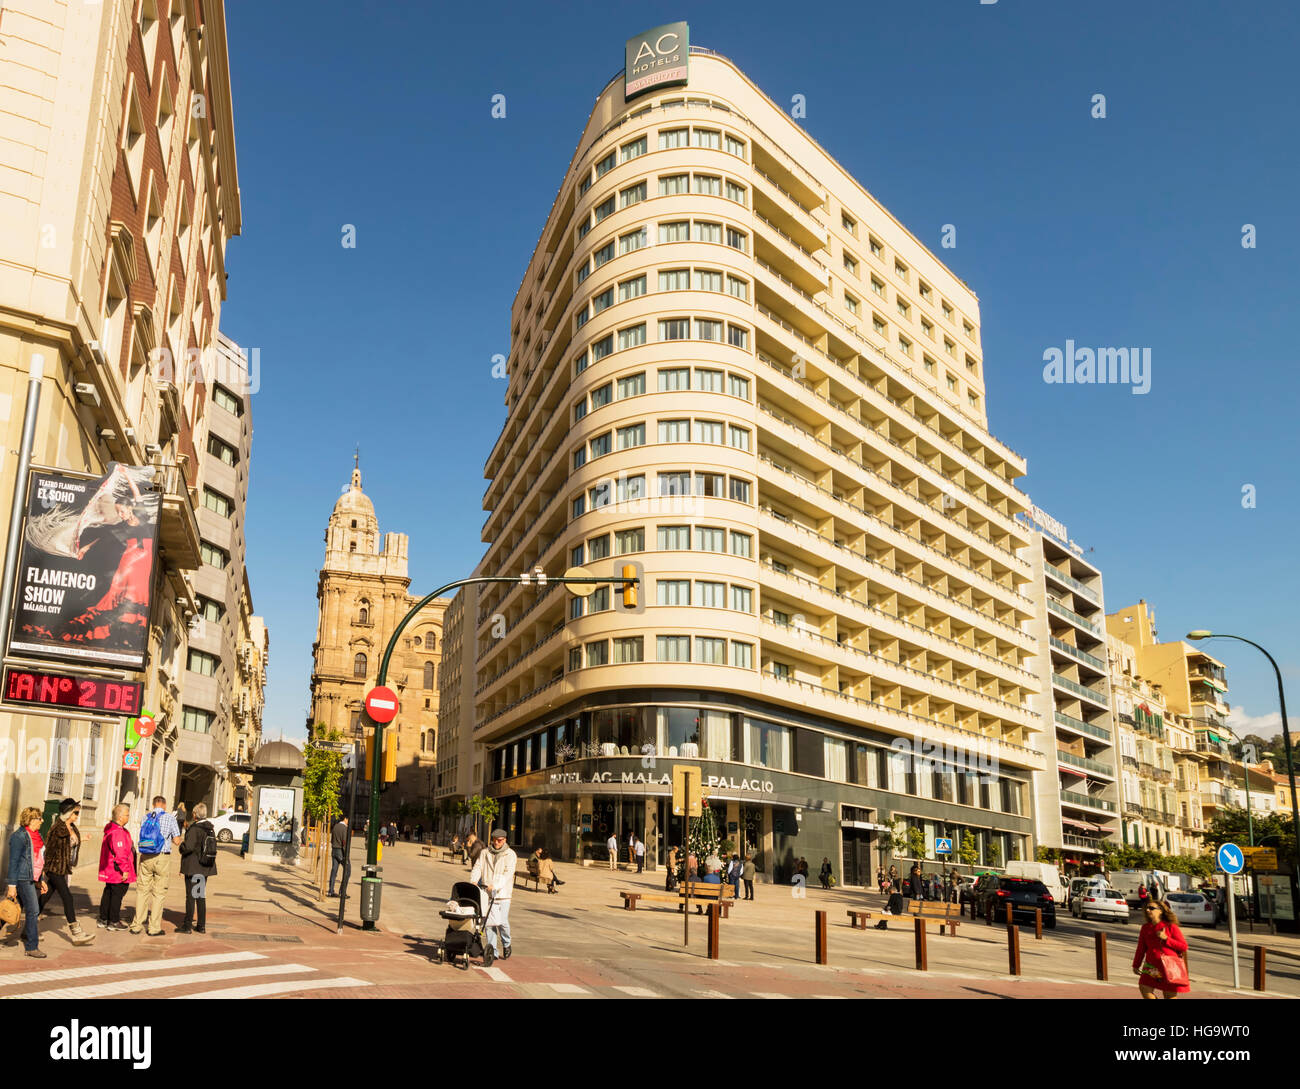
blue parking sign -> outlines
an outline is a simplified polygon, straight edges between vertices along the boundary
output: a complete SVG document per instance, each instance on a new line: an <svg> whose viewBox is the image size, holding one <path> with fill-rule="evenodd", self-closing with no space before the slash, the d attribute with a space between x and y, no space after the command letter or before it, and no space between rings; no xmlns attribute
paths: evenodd
<svg viewBox="0 0 1300 1089"><path fill-rule="evenodd" d="M1223 843L1217 853L1217 863L1225 874L1232 875L1240 873L1244 866L1244 853L1240 847L1233 843Z"/></svg>
<svg viewBox="0 0 1300 1089"><path fill-rule="evenodd" d="M951 838L936 838L935 843L935 853L938 855L951 855L953 850Z"/></svg>

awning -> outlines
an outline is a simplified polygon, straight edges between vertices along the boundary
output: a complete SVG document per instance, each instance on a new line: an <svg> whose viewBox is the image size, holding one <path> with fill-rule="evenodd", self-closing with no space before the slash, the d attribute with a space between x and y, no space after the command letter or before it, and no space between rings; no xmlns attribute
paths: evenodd
<svg viewBox="0 0 1300 1089"><path fill-rule="evenodd" d="M1202 676L1199 681L1209 687L1221 693L1226 693L1229 688L1212 679Z"/></svg>
<svg viewBox="0 0 1300 1089"><path fill-rule="evenodd" d="M1099 826L1085 822L1063 817L1062 824L1087 832L1096 832L1101 830Z"/></svg>

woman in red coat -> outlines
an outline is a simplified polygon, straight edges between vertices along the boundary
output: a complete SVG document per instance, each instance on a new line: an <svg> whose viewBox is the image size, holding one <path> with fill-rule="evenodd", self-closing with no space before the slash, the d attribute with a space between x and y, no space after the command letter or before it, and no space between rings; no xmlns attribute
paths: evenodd
<svg viewBox="0 0 1300 1089"><path fill-rule="evenodd" d="M1170 981L1161 962L1163 957L1174 956L1183 961L1188 945L1178 925L1177 918L1167 901L1149 898L1143 907L1144 920L1132 966L1140 981L1140 990L1144 998L1153 999L1158 991L1163 998L1172 999L1178 994L1189 991L1185 961L1177 981Z"/></svg>

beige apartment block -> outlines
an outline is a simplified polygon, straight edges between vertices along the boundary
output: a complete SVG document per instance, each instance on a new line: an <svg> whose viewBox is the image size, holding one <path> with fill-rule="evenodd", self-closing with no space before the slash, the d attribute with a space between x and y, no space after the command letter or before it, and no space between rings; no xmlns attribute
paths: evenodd
<svg viewBox="0 0 1300 1089"><path fill-rule="evenodd" d="M247 591L247 580L245 575L246 592L240 598L240 624L241 634L237 659L237 682L232 702L232 723L228 738L227 763L230 770L227 795L222 804L223 809L247 810L251 790L252 760L262 742L266 676L269 659L269 634L264 618L251 614L251 595Z"/></svg>
<svg viewBox="0 0 1300 1089"><path fill-rule="evenodd" d="M483 790L483 754L474 743L474 701L466 683L475 677L475 646L473 638L466 639L465 618L477 614L478 586L465 586L456 592L444 615L444 627L442 665L439 680L438 746L435 788L435 833L445 840L468 824L456 810L457 803Z"/></svg>
<svg viewBox="0 0 1300 1089"><path fill-rule="evenodd" d="M75 751L89 742L101 753L96 770L28 766L0 779L0 815L11 822L20 808L68 793L82 799L86 829L102 828L113 802L127 800L136 820L154 792L174 797L187 746L181 735L190 622L197 608L192 576L201 563L197 509L210 391L200 360L212 361L225 286L224 254L227 240L240 232L240 206L222 0L102 0L97 3L7 0L0 9L0 433L5 451L19 449L28 371L40 357L44 374L33 461L44 466L99 474L109 460L158 466L157 486L163 495L143 706L161 715L158 731L143 743L141 771L121 772L123 720L0 713L0 741L68 739ZM0 494L7 508L14 489L16 458L0 463Z"/></svg>
<svg viewBox="0 0 1300 1089"><path fill-rule="evenodd" d="M337 501L327 524L325 561L318 578L318 624L311 681L311 707L307 727L310 740L322 726L350 740L364 735L362 704L366 693L376 684L382 656L393 631L419 598L409 594L408 536L392 532L381 535L373 504L361 489L361 470L355 467L348 487ZM398 695L402 710L385 732L385 746L396 744L397 779L382 798L382 818L396 818L408 812L431 813L437 762L438 673L442 657L443 615L449 601L440 598L429 604L402 632L385 681ZM369 783L358 786L358 808L369 805Z"/></svg>
<svg viewBox="0 0 1300 1089"><path fill-rule="evenodd" d="M636 611L623 611L616 588L575 600L556 585L486 587L464 635L476 654L470 685L487 792L499 797L512 842L567 858L600 858L609 832L642 836L653 866L682 835L667 803L673 766L695 763L731 839L755 855L767 880L786 877L797 858L832 858L837 879L854 886L872 881L877 864L911 863L904 847L884 848L890 822L920 828L927 864L941 865L935 840L972 838L981 865L1031 854L1031 776L1046 767L1044 722L1033 709L1031 564L1020 555L1031 535L1014 517L1030 503L1016 485L1026 462L987 430L978 298L729 59L692 49L688 83L625 100L622 73L599 91L513 303L505 425L486 463L483 576L581 565L608 577L635 563L643 579Z"/></svg>

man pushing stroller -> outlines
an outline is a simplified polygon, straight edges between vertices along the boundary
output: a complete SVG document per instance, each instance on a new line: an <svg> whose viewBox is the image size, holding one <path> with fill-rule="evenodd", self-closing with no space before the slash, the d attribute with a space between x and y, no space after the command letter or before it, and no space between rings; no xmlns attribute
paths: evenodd
<svg viewBox="0 0 1300 1089"><path fill-rule="evenodd" d="M485 925L496 957L507 959L511 954L511 940L508 917L518 857L507 845L507 835L504 830L496 829L490 833L489 847L481 852L473 867L470 877L470 882L487 890L492 899Z"/></svg>

